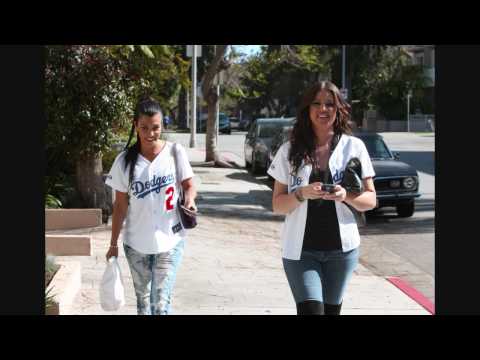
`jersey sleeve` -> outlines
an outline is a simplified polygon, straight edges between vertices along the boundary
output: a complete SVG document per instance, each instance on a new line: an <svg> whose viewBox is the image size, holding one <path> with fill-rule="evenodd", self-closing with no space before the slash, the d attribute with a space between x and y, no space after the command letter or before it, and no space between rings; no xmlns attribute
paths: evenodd
<svg viewBox="0 0 480 360"><path fill-rule="evenodd" d="M289 175L288 148L288 143L284 143L279 149L276 154L267 172L271 176L277 181L285 185L288 185Z"/></svg>
<svg viewBox="0 0 480 360"><path fill-rule="evenodd" d="M120 153L116 158L114 162L106 179L105 183L113 189L121 192L128 193L128 169L125 170L124 165L125 158L124 153Z"/></svg>
<svg viewBox="0 0 480 360"><path fill-rule="evenodd" d="M362 179L375 176L375 172L368 152L365 145L363 141L359 141L360 152L359 157L362 167Z"/></svg>
<svg viewBox="0 0 480 360"><path fill-rule="evenodd" d="M191 166L185 149L182 145L177 143L176 146L178 153L177 159L178 173L179 178L180 182L193 177L194 175L193 170Z"/></svg>

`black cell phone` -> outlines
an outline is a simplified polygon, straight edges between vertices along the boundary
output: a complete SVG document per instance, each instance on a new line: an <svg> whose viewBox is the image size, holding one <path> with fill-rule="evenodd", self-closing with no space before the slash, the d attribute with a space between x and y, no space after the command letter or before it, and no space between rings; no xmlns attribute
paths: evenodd
<svg viewBox="0 0 480 360"><path fill-rule="evenodd" d="M321 186L321 190L327 192L331 194L335 192L335 184L322 184Z"/></svg>

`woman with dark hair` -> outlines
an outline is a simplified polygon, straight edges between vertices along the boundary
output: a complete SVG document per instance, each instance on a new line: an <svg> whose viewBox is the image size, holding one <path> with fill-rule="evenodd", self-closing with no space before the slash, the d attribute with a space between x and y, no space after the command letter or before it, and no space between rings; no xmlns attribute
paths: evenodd
<svg viewBox="0 0 480 360"><path fill-rule="evenodd" d="M172 292L177 270L183 255L185 232L178 213L177 202L179 192L183 189L185 201L184 206L190 209L196 210L195 200L196 192L193 182L193 172L184 149L181 145L168 142L161 139L162 121L162 111L158 102L149 98L140 101L136 107L129 139L124 151L118 155L105 182L115 190L115 200L113 208L111 244L106 256L107 260L113 256L118 257L117 241L124 221L126 218L123 240L124 250L131 272L137 299L137 314L165 315L169 313ZM129 146L135 131L137 135L137 142Z"/></svg>
<svg viewBox="0 0 480 360"><path fill-rule="evenodd" d="M272 203L274 212L287 215L281 234L283 249L283 263L286 274L297 308L297 315L339 315L346 286L358 262L360 238L357 224L351 207L360 212L370 210L376 206L376 194L372 178L375 174L369 155L364 144L359 138L353 137L349 126L350 108L335 85L327 81L322 81L309 88L302 97L290 140L282 145L267 172L275 179ZM364 190L361 194L349 192L341 185L347 164L351 158L358 158L361 164L362 179Z"/></svg>

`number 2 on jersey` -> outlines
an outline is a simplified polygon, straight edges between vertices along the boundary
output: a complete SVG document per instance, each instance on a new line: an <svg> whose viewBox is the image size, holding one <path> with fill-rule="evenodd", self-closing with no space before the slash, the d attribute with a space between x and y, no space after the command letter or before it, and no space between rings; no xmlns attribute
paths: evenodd
<svg viewBox="0 0 480 360"><path fill-rule="evenodd" d="M172 205L172 201L174 194L174 187L170 186L172 187L168 187L165 192L167 196L168 195L169 195L166 199L166 209L169 210L173 210L174 208L173 203Z"/></svg>

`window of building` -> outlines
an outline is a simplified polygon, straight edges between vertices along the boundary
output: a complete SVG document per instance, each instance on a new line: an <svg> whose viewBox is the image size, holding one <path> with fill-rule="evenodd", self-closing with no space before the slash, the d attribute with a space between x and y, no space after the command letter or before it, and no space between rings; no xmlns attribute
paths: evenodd
<svg viewBox="0 0 480 360"><path fill-rule="evenodd" d="M415 59L415 63L416 65L420 65L423 66L424 64L424 54L416 54Z"/></svg>

